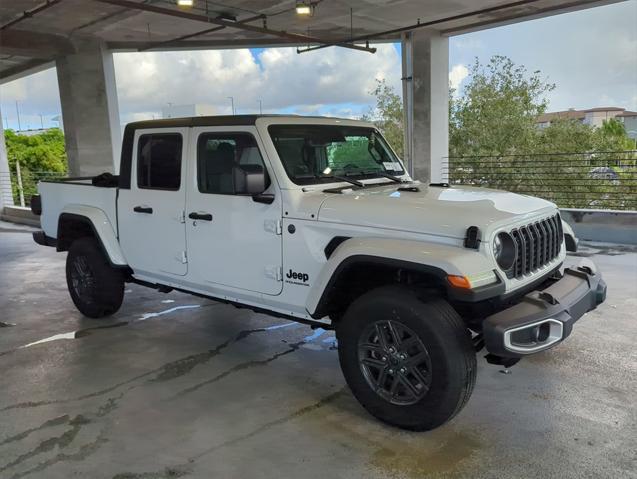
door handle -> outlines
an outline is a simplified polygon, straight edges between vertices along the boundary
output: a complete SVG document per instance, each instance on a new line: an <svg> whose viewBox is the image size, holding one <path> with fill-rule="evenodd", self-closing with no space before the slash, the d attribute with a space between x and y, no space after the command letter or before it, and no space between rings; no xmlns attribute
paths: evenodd
<svg viewBox="0 0 637 479"><path fill-rule="evenodd" d="M189 218L195 220L211 221L214 219L213 218L212 214L206 213L200 213L192 212L189 214Z"/></svg>
<svg viewBox="0 0 637 479"><path fill-rule="evenodd" d="M153 213L153 209L151 207L135 206L133 209L134 212L141 213L151 214Z"/></svg>

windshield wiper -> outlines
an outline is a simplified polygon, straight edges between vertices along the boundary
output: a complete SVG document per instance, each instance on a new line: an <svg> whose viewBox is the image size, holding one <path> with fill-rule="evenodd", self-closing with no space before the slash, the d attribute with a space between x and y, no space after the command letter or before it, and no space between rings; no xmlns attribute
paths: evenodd
<svg viewBox="0 0 637 479"><path fill-rule="evenodd" d="M346 182L356 186L359 187L363 188L365 187L364 183L361 182L357 180L343 176L331 175L327 175L329 176L320 176L317 178L324 178L333 179Z"/></svg>
<svg viewBox="0 0 637 479"><path fill-rule="evenodd" d="M379 171L375 170L373 171L362 173L365 174L370 175L372 174L389 179L397 183L403 183L405 182L401 179L395 176L390 174L383 171Z"/></svg>

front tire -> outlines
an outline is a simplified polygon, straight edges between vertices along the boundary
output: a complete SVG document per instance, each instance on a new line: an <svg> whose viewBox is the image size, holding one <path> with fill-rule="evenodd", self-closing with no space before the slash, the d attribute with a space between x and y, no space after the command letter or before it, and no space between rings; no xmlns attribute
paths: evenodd
<svg viewBox="0 0 637 479"><path fill-rule="evenodd" d="M84 237L73 242L69 249L66 262L66 276L69 293L76 307L83 315L93 318L100 318L111 315L118 311L123 301L125 281L123 273L111 266L95 239L90 237Z"/></svg>
<svg viewBox="0 0 637 479"><path fill-rule="evenodd" d="M380 420L403 429L420 431L433 429L452 419L464 406L472 393L476 376L476 355L466 327L454 309L444 300L437 298L426 301L419 299L416 292L403 287L390 286L375 289L361 296L352 303L337 326L340 364L347 382L354 395L367 411Z"/></svg>

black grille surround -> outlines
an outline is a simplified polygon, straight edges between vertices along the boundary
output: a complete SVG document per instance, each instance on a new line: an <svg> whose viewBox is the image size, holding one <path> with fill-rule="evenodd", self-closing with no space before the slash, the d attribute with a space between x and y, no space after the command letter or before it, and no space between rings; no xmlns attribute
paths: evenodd
<svg viewBox="0 0 637 479"><path fill-rule="evenodd" d="M519 279L531 274L551 262L559 256L564 237L560 215L556 214L550 217L521 226L509 232L513 238L516 246L516 258L514 264L506 273L509 279L514 278Z"/></svg>

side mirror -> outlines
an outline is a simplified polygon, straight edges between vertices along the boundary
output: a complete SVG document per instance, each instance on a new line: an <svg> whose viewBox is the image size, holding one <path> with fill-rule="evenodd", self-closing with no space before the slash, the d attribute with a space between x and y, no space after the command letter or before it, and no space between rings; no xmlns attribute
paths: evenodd
<svg viewBox="0 0 637 479"><path fill-rule="evenodd" d="M241 165L243 166L233 168L233 177L235 194L240 195L248 195L252 196L261 194L265 190L266 176L263 166L259 165Z"/></svg>

